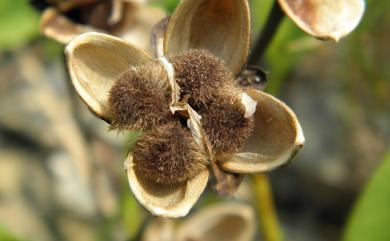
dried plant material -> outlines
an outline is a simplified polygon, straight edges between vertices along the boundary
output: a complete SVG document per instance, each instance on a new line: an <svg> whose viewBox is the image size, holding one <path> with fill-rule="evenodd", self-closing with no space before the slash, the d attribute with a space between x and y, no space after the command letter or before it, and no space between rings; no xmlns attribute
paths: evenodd
<svg viewBox="0 0 390 241"><path fill-rule="evenodd" d="M174 112L175 114L175 107L178 103L180 99L180 88L176 82L175 79L175 74L173 65L164 57L162 57L158 59L165 71L167 75L169 84L171 88L171 99L170 108L173 114Z"/></svg>
<svg viewBox="0 0 390 241"><path fill-rule="evenodd" d="M258 102L256 111L254 115L255 128L241 153L235 154L231 159L221 161L221 167L225 170L236 173L250 173L265 172L287 163L294 157L297 152L304 144L304 136L300 125L294 113L284 104L273 97L260 91L254 90L248 90L246 93Z"/></svg>
<svg viewBox="0 0 390 241"><path fill-rule="evenodd" d="M43 13L41 18L40 25L40 29L42 33L46 36L55 40L62 43L68 43L71 39L80 34L85 32L92 31L92 28L87 27L79 24L74 23L67 18L62 15L54 8L50 8Z"/></svg>
<svg viewBox="0 0 390 241"><path fill-rule="evenodd" d="M165 71L160 65L154 66L148 66L132 67L122 74L111 88L109 94L109 106L110 104L113 120L112 118L111 128L124 129L149 129L168 122L173 119L173 117L169 107L171 98L171 94L169 88Z"/></svg>
<svg viewBox="0 0 390 241"><path fill-rule="evenodd" d="M303 144L304 139L299 124L291 110L279 101L264 93L250 88L244 90L234 85L234 78L244 66L248 54L249 26L248 4L246 0L219 0L211 1L183 0L179 4L175 12L169 20L164 40L164 54L156 60L133 46L119 39L98 33L85 34L72 40L66 48L69 70L74 86L81 97L98 116L112 122L114 127L144 129L144 135L139 138L134 153L130 153L125 164L131 189L139 202L153 214L166 217L180 217L186 215L204 190L211 170L216 180L215 186L220 193L233 193L243 178L240 174L258 172L269 170L288 161ZM236 153L242 149L243 153Z"/></svg>
<svg viewBox="0 0 390 241"><path fill-rule="evenodd" d="M165 35L164 46L164 50L165 54L172 55L191 49L206 49L219 58L223 60L225 64L236 77L242 69L248 56L250 41L250 17L248 3L246 0L216 0L212 1L202 0L184 0L178 5L176 10L170 18Z"/></svg>
<svg viewBox="0 0 390 241"><path fill-rule="evenodd" d="M174 241L174 237L175 233L174 228L174 222L172 219L164 218L155 218L147 225L143 233L142 237L142 241Z"/></svg>
<svg viewBox="0 0 390 241"><path fill-rule="evenodd" d="M182 225L178 229L175 241L186 241L191 240L198 241L214 241L218 240L229 241L249 241L253 239L255 234L255 217L254 212L250 207L243 204L235 203L224 203L205 208L198 212L188 219L184 221Z"/></svg>
<svg viewBox="0 0 390 241"><path fill-rule="evenodd" d="M134 167L133 157L129 155L125 163L125 167L127 171L130 186L137 200L149 211L154 215L166 217L181 217L186 215L199 198L199 197L204 190L207 184L209 174L208 170L204 170L194 177L186 182L173 185L164 185L144 179L136 174Z"/></svg>
<svg viewBox="0 0 390 241"><path fill-rule="evenodd" d="M71 76L72 82L77 92L82 99L95 114L106 121L110 122L112 118L111 112L108 103L108 95L111 88L120 75L130 67L144 64L151 60L151 57L146 53L136 48L130 44L118 38L103 34L95 33L86 33L75 38L65 49L68 65L68 69Z"/></svg>
<svg viewBox="0 0 390 241"><path fill-rule="evenodd" d="M255 234L255 223L256 223L254 211L250 206L240 203L228 202L230 203L220 203L209 206L198 211L194 212L192 216L178 223L171 219L159 218L154 219L147 225L142 237L142 241L217 241L221 240L226 241L252 241Z"/></svg>
<svg viewBox="0 0 390 241"><path fill-rule="evenodd" d="M194 139L198 145L200 150L202 150L207 156L206 152L208 152L208 156L211 156L210 149L206 143L205 141L203 129L201 123L201 116L193 109L187 104L185 107L186 112L187 111L189 119L187 121L187 125L190 130L192 134Z"/></svg>
<svg viewBox="0 0 390 241"><path fill-rule="evenodd" d="M161 9L145 5L144 1L118 0L101 1L97 0L67 0L58 2L49 2L49 7L43 13L40 24L41 31L44 35L57 41L66 44L73 38L83 33L96 31L97 32L108 33L122 38L147 51L151 51L150 41L149 37L153 26L161 19L165 17L165 13Z"/></svg>
<svg viewBox="0 0 390 241"><path fill-rule="evenodd" d="M288 16L302 29L309 34L321 39L330 39L336 41L348 34L356 28L362 17L364 12L365 6L364 0L305 0L301 1L291 0L279 0L279 3Z"/></svg>
<svg viewBox="0 0 390 241"><path fill-rule="evenodd" d="M122 0L112 0L112 2L111 9L112 7L111 13L108 20L107 21L108 24L113 25L119 23L123 15L123 9L124 7L122 3Z"/></svg>
<svg viewBox="0 0 390 241"><path fill-rule="evenodd" d="M192 178L205 169L208 163L207 159L199 149L197 144L192 137L191 132L187 129L183 127L178 123L174 122L158 127L147 133L138 139L133 153L134 165L136 172L148 179L166 185L172 185L184 182Z"/></svg>
<svg viewBox="0 0 390 241"><path fill-rule="evenodd" d="M152 31L152 35L151 39L153 52L155 57L158 58L162 57L164 54L164 36L167 24L168 24L169 18L170 17L166 17L158 22L153 28Z"/></svg>
<svg viewBox="0 0 390 241"><path fill-rule="evenodd" d="M190 105L195 107L204 106L214 100L217 96L218 91L222 91L222 89L233 85L233 77L222 61L218 58L211 54L208 50L197 49L195 50L189 50L174 56L171 58L175 71L175 76L177 84L179 85L181 90L180 93L182 97L188 96L188 102Z"/></svg>
<svg viewBox="0 0 390 241"><path fill-rule="evenodd" d="M129 42L153 55L153 49L151 43L151 33L154 26L162 19L166 18L166 13L160 8L151 6L143 5L139 3L130 11L126 10L123 18L122 23L117 27L111 31L109 33L124 39ZM126 2L125 4L129 5L126 0L121 0ZM131 5L134 6L134 4Z"/></svg>
<svg viewBox="0 0 390 241"><path fill-rule="evenodd" d="M260 68L256 66L253 66L247 65L237 78L237 82L241 87L246 88L252 88L260 90L264 90L266 86L267 82L266 72Z"/></svg>
<svg viewBox="0 0 390 241"><path fill-rule="evenodd" d="M241 92L239 96L242 105L243 105L245 112L244 111L244 116L245 118L249 118L253 116L256 110L257 105L257 101L254 100L248 95L244 92Z"/></svg>
<svg viewBox="0 0 390 241"><path fill-rule="evenodd" d="M244 178L244 174L231 173L227 172L219 167L218 163L213 162L215 163L211 163L211 169L212 177L210 183L211 183L211 187L221 196L226 196L233 197L234 194L237 190L242 182Z"/></svg>
<svg viewBox="0 0 390 241"><path fill-rule="evenodd" d="M227 97L222 99L209 105L208 108L200 112L202 117L201 122L205 132L206 137L211 144L213 152L218 156L235 153L241 149L250 135L254 127L254 121L252 116L246 117L245 114L245 108L239 99L235 99L231 100Z"/></svg>

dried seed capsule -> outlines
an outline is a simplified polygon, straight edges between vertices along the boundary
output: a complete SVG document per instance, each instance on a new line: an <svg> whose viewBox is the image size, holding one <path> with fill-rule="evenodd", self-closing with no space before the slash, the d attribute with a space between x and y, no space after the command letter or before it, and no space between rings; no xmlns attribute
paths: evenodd
<svg viewBox="0 0 390 241"><path fill-rule="evenodd" d="M206 167L207 163L206 157L201 153L189 130L179 124L180 123L173 122L161 126L144 135L137 140L133 155L135 165L134 168L138 174L158 183L167 184L173 184L183 182L193 177Z"/></svg>
<svg viewBox="0 0 390 241"><path fill-rule="evenodd" d="M109 92L109 102L113 116L112 128L125 129L137 128L138 129L150 129L155 126L165 123L173 118L169 108L170 101L171 99L170 88L166 79L167 77L162 67L158 65L154 67L146 66L131 68L121 75Z"/></svg>
<svg viewBox="0 0 390 241"><path fill-rule="evenodd" d="M177 82L181 89L181 97L188 96L189 98L189 104L195 107L203 106L214 99L216 95L216 92L228 86L232 86L234 82L233 76L225 66L221 60L206 50L196 49L198 50L189 50L172 57L171 60L175 70L175 77Z"/></svg>
<svg viewBox="0 0 390 241"><path fill-rule="evenodd" d="M224 154L228 154L239 151L249 137L254 127L254 121L253 116L246 118L245 115L245 107L238 98L227 97L225 98L220 97L217 101L210 104L207 109L202 110L200 113L202 117L201 122L207 138L211 145L214 153L218 156Z"/></svg>

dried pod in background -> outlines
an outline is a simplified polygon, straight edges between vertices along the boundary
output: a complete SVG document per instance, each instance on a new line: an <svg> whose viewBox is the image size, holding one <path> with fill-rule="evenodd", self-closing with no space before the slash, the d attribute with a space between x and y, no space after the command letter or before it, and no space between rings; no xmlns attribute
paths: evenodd
<svg viewBox="0 0 390 241"><path fill-rule="evenodd" d="M119 37L151 53L150 36L153 27L157 22L165 17L165 13L160 8L149 6L142 0L110 0L106 1L94 0L81 0L75 1L71 0L57 1L53 1L35 0L32 4L43 10L40 25L40 30L44 35L57 41L66 44L73 38L83 33L96 31L97 32L108 33Z"/></svg>
<svg viewBox="0 0 390 241"><path fill-rule="evenodd" d="M279 0L279 3L288 16L303 30L309 34L321 39L330 39L336 41L348 34L356 28L362 17L364 12L365 6L364 0L336 0L338 1L330 0L305 0L301 1L291 0Z"/></svg>
<svg viewBox="0 0 390 241"><path fill-rule="evenodd" d="M253 240L255 233L255 229L256 223L254 210L248 205L236 202L230 202L226 203L220 203L209 206L196 211L192 215L181 222L177 224L174 220L162 218L155 218L147 225L142 237L142 241L217 241L221 240L226 241L248 241Z"/></svg>

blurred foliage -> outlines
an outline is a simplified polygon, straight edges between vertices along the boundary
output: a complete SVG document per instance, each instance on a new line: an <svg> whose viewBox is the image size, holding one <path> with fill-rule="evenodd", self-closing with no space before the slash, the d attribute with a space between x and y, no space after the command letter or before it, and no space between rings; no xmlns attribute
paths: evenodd
<svg viewBox="0 0 390 241"><path fill-rule="evenodd" d="M389 227L390 219L390 188L389 184L390 170L390 150L378 169L363 191L356 205L347 227L343 241L365 241L370 240L375 241L390 240L390 231Z"/></svg>
<svg viewBox="0 0 390 241"><path fill-rule="evenodd" d="M390 108L390 93L389 89L390 79L390 58L389 60L390 49L388 46L390 39L389 31L390 15L385 13L383 9L390 9L390 1L379 1L367 0L366 12L361 23L353 34L346 40L348 44L345 49L344 55L346 64L344 68L350 71L345 71L346 77L343 79L350 80L347 87L348 92L353 92L365 97L365 101L368 108L375 110L379 108Z"/></svg>
<svg viewBox="0 0 390 241"><path fill-rule="evenodd" d="M43 56L46 58L44 59L49 61L57 58L64 55L64 45L58 42L48 38L44 37L43 36L42 42L42 46Z"/></svg>
<svg viewBox="0 0 390 241"><path fill-rule="evenodd" d="M0 240L3 241L26 241L23 239L21 239L12 234L7 230L4 228L0 226Z"/></svg>
<svg viewBox="0 0 390 241"><path fill-rule="evenodd" d="M2 0L0 3L0 50L7 49L13 49L21 47L30 41L34 37L38 36L38 30L39 26L38 21L39 17L37 12L32 9L27 0Z"/></svg>
<svg viewBox="0 0 390 241"><path fill-rule="evenodd" d="M388 32L384 28L389 27L385 24L379 23L389 22L390 16L384 14L383 9L388 9L390 6L390 1L380 1L368 0L366 3L366 12L361 23L353 33L340 41L339 46L348 43L348 47L344 48L345 69L350 69L350 63L357 65L353 68L363 70L363 73L355 73L345 72L350 75L345 77L354 81L356 85L356 75L363 74L372 79L368 87L375 93L374 97L377 98L385 95L389 95L383 85L387 85L390 80L390 69L385 67L389 65L390 61L381 61L389 58L378 58L378 54L386 55L387 52L383 49L377 49L386 46L386 44L373 46L367 46L367 42L374 42L373 38L387 40L384 35ZM333 43L320 41L308 35L302 31L287 17L285 17L265 54L265 62L263 68L270 71L268 78L269 82L266 91L267 93L277 94L294 66L311 50L326 45L332 45ZM253 40L255 45L256 38L264 24L274 1L251 1L251 5L253 20L253 27L254 31ZM378 28L379 24L383 28ZM377 71L379 67L382 71ZM359 88L364 90L367 88Z"/></svg>
<svg viewBox="0 0 390 241"><path fill-rule="evenodd" d="M128 192L124 192L121 199L121 216L124 226L127 227L126 229L128 237L133 240L136 236L137 235L144 220L144 216L140 208L138 203L135 199L131 194L130 196ZM127 184L127 177L125 182L126 186L126 190L128 189Z"/></svg>
<svg viewBox="0 0 390 241"><path fill-rule="evenodd" d="M179 1L180 0L167 0L163 1L158 1L152 2L155 4L153 5L159 6L161 7L169 13L172 13L177 5Z"/></svg>
<svg viewBox="0 0 390 241"><path fill-rule="evenodd" d="M266 90L267 93L277 94L291 69L307 51L319 45L321 42L307 35L297 28L293 22L286 17L285 17L275 35L265 54L265 58L266 60L263 67L266 71L270 70L268 77L268 84ZM253 37L253 45L255 45L258 36L263 26L266 21L271 8L272 8L273 1L252 1L251 6L253 22L253 28L254 32Z"/></svg>

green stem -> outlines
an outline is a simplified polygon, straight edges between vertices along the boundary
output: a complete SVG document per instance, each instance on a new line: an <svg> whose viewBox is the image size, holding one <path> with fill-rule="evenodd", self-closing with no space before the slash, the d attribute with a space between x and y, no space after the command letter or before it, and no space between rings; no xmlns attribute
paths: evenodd
<svg viewBox="0 0 390 241"><path fill-rule="evenodd" d="M255 196L256 205L259 213L258 214L261 232L264 240L267 241L282 241L282 233L280 229L276 212L273 201L273 197L271 188L270 183L268 177L264 174L259 174L253 176L252 188L254 192Z"/></svg>
<svg viewBox="0 0 390 241"><path fill-rule="evenodd" d="M273 5L264 27L259 35L257 42L253 50L248 62L255 65L259 63L259 62L263 56L268 46L272 40L281 22L281 21L285 15L283 11L281 9L278 3L278 1L275 1Z"/></svg>

